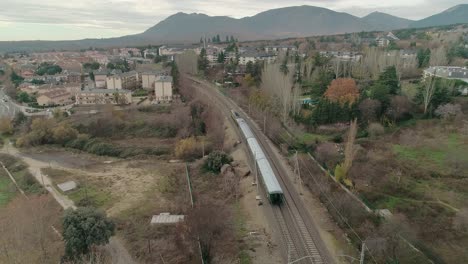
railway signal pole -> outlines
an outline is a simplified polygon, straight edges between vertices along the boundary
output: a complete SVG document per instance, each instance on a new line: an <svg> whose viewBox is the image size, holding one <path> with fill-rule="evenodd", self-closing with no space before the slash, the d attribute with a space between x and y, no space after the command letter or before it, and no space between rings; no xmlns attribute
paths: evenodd
<svg viewBox="0 0 468 264"><path fill-rule="evenodd" d="M298 180L299 184L299 194L301 195L303 194L302 187L303 189L302 182L302 178L301 178L299 165L298 158L298 152L296 149L295 158L295 167L294 172L296 176L296 180Z"/></svg>

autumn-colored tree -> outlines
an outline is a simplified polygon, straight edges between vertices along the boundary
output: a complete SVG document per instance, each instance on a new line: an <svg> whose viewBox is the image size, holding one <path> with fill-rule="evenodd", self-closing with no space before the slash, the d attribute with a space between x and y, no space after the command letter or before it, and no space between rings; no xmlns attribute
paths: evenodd
<svg viewBox="0 0 468 264"><path fill-rule="evenodd" d="M11 134L13 131L13 125L11 119L7 117L4 117L0 118L0 133L4 135L7 134Z"/></svg>
<svg viewBox="0 0 468 264"><path fill-rule="evenodd" d="M332 81L332 82L328 87L324 95L330 101L344 105L347 103L350 105L354 104L358 100L359 96L359 90L354 79L348 78L340 78Z"/></svg>
<svg viewBox="0 0 468 264"><path fill-rule="evenodd" d="M195 137L189 137L191 138L182 139L176 144L175 151L175 155L179 158L186 159L190 159L198 157L201 157L202 153L202 149L201 151L198 145L199 145Z"/></svg>
<svg viewBox="0 0 468 264"><path fill-rule="evenodd" d="M76 139L78 135L78 131L72 127L67 123L61 123L61 124L54 128L53 131L53 135L54 143L63 144L67 143L68 141Z"/></svg>

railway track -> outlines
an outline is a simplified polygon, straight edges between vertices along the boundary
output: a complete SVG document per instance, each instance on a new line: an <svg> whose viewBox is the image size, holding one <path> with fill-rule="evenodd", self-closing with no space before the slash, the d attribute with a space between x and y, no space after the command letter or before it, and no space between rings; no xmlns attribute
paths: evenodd
<svg viewBox="0 0 468 264"><path fill-rule="evenodd" d="M310 264L334 263L321 239L319 233L303 204L302 200L287 175L286 171L278 164L276 155L268 144L268 140L265 135L261 132L257 124L249 118L247 114L229 98L223 95L210 84L206 84L196 79L186 75L198 88L199 92L211 99L226 116L230 116L230 110L233 109L243 114L247 123L251 128L255 136L266 154L274 171L277 176L284 193L284 203L280 206L271 206L277 224L279 228L280 233L287 263Z"/></svg>

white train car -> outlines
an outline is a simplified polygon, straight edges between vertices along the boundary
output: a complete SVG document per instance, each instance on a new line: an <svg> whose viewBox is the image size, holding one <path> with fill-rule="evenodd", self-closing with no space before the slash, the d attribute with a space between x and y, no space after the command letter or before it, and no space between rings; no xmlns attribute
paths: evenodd
<svg viewBox="0 0 468 264"><path fill-rule="evenodd" d="M262 181L266 189L268 196L269 201L273 204L281 204L283 200L283 192L281 187L271 166L262 149L249 126L245 120L241 118L239 114L231 109L232 114L232 118L235 120L241 131L246 141L250 151L254 158L261 176Z"/></svg>

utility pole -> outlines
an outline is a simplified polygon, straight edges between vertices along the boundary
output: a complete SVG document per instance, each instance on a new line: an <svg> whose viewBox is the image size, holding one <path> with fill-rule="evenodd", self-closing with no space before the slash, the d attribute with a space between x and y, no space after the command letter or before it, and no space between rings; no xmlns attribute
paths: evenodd
<svg viewBox="0 0 468 264"><path fill-rule="evenodd" d="M301 196L303 193L302 188L303 190L301 175L300 176L300 171L298 159L298 152L296 149L295 158L295 168L294 173L296 174L297 178L296 178L299 182L299 192Z"/></svg>
<svg viewBox="0 0 468 264"><path fill-rule="evenodd" d="M362 245L361 249L360 264L364 264L365 250L365 242L363 242Z"/></svg>

